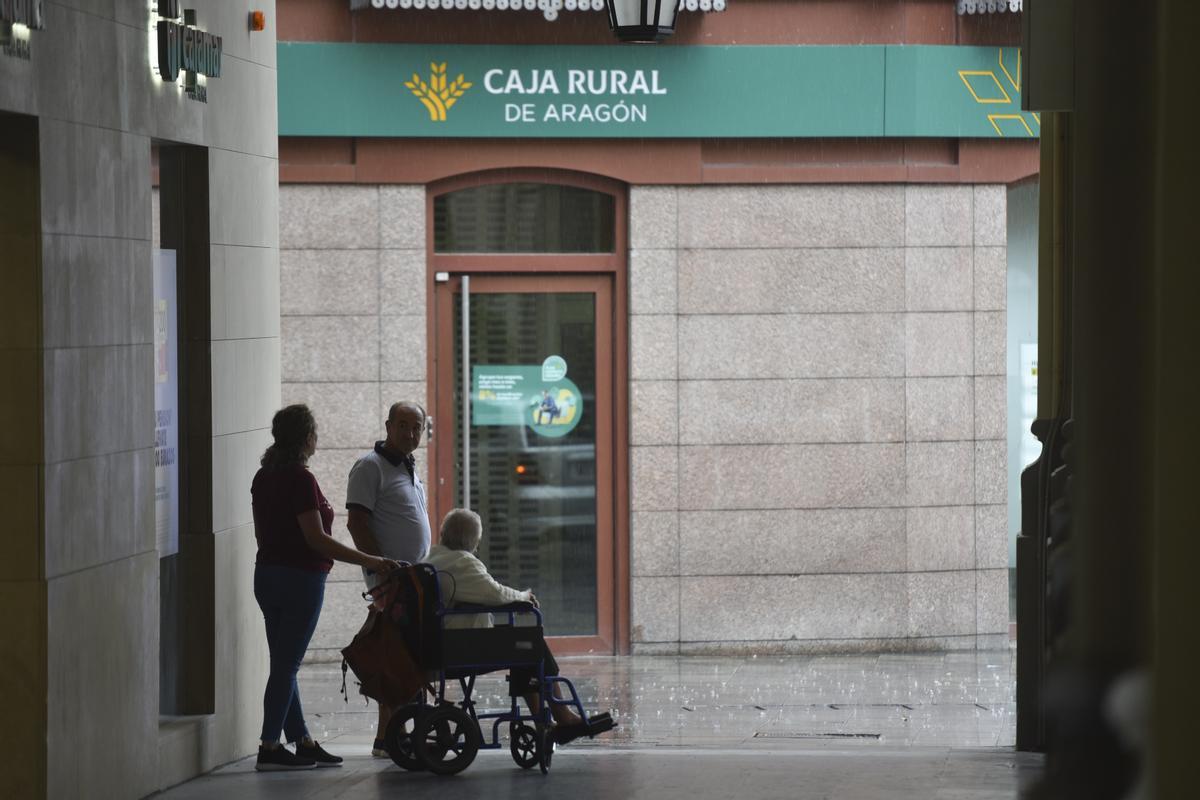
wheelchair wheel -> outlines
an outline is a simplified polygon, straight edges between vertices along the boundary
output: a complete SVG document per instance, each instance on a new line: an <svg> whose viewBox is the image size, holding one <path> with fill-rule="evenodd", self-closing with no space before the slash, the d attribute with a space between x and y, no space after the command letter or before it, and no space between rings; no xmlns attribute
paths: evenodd
<svg viewBox="0 0 1200 800"><path fill-rule="evenodd" d="M427 712L430 706L415 703L398 708L390 720L384 739L389 754L395 764L409 771L419 771L426 768L416 754L412 737L418 718Z"/></svg>
<svg viewBox="0 0 1200 800"><path fill-rule="evenodd" d="M521 723L514 723L510 729L510 752L515 763L523 769L529 769L539 764L539 739L537 731L534 727Z"/></svg>
<svg viewBox="0 0 1200 800"><path fill-rule="evenodd" d="M538 744L538 764L542 775L547 774L550 768L555 745L552 735L552 728L540 722L536 723L536 733Z"/></svg>
<svg viewBox="0 0 1200 800"><path fill-rule="evenodd" d="M479 725L465 710L449 704L439 706L418 717L412 735L415 754L425 768L438 775L448 775L460 772L472 763L479 749L481 739Z"/></svg>

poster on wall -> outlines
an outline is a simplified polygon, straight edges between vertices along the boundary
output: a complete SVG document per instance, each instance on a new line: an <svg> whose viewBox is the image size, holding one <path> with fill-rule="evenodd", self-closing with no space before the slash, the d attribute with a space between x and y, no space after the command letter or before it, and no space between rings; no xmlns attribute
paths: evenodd
<svg viewBox="0 0 1200 800"><path fill-rule="evenodd" d="M155 250L153 263L155 427L154 446L156 543L160 558L176 554L179 548L178 409L178 335L176 285L176 252L171 250Z"/></svg>
<svg viewBox="0 0 1200 800"><path fill-rule="evenodd" d="M475 365L472 369L471 418L474 426L526 426L539 435L550 437L563 437L577 426L583 414L583 398L579 389L567 376L567 361L558 355L551 355L540 365Z"/></svg>

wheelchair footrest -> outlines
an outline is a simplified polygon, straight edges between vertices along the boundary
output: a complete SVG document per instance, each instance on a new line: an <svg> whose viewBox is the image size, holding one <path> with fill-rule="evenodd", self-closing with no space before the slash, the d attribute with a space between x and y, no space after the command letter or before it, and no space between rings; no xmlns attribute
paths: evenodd
<svg viewBox="0 0 1200 800"><path fill-rule="evenodd" d="M587 736L592 737L610 730L616 727L616 723L608 712L602 712L602 713L590 716L586 724L588 729Z"/></svg>
<svg viewBox="0 0 1200 800"><path fill-rule="evenodd" d="M616 727L615 722L607 712L589 716L586 722L582 722L576 725L556 727L553 732L553 737L556 744L562 745L581 737L586 736L592 738Z"/></svg>

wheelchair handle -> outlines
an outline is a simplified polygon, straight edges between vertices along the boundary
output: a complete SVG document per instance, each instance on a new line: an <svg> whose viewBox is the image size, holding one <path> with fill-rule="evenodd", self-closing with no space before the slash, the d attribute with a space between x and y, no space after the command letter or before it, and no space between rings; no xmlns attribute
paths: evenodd
<svg viewBox="0 0 1200 800"><path fill-rule="evenodd" d="M361 593L363 599L372 601L377 600L384 591L388 583L395 580L408 568L412 566L409 562L403 561L398 561L399 567L382 573L380 582L373 588ZM370 570L363 568L367 575L373 575L380 574Z"/></svg>

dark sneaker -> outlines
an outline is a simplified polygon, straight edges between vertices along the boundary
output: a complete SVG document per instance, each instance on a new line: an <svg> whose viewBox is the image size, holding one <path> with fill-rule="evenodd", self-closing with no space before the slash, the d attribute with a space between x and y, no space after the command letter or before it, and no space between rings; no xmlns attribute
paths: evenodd
<svg viewBox="0 0 1200 800"><path fill-rule="evenodd" d="M342 758L329 753L322 748L319 743L315 743L311 746L306 746L301 742L296 744L296 756L303 758L313 760L318 768L323 767L340 767L343 762Z"/></svg>
<svg viewBox="0 0 1200 800"><path fill-rule="evenodd" d="M564 745L582 736L594 737L615 727L615 722L607 711L600 714L593 715L586 721L573 724L556 726L551 732L552 738L557 745Z"/></svg>
<svg viewBox="0 0 1200 800"><path fill-rule="evenodd" d="M296 755L282 746L272 749L260 746L258 753L255 769L259 771L273 771L311 769L317 766L317 762L311 758L307 758Z"/></svg>
<svg viewBox="0 0 1200 800"><path fill-rule="evenodd" d="M580 737L588 734L588 726L582 722L573 724L554 726L550 732L552 740L558 745L564 745Z"/></svg>
<svg viewBox="0 0 1200 800"><path fill-rule="evenodd" d="M387 749L386 743L381 739L376 738L373 742L371 753L372 757L390 758L390 754Z"/></svg>

